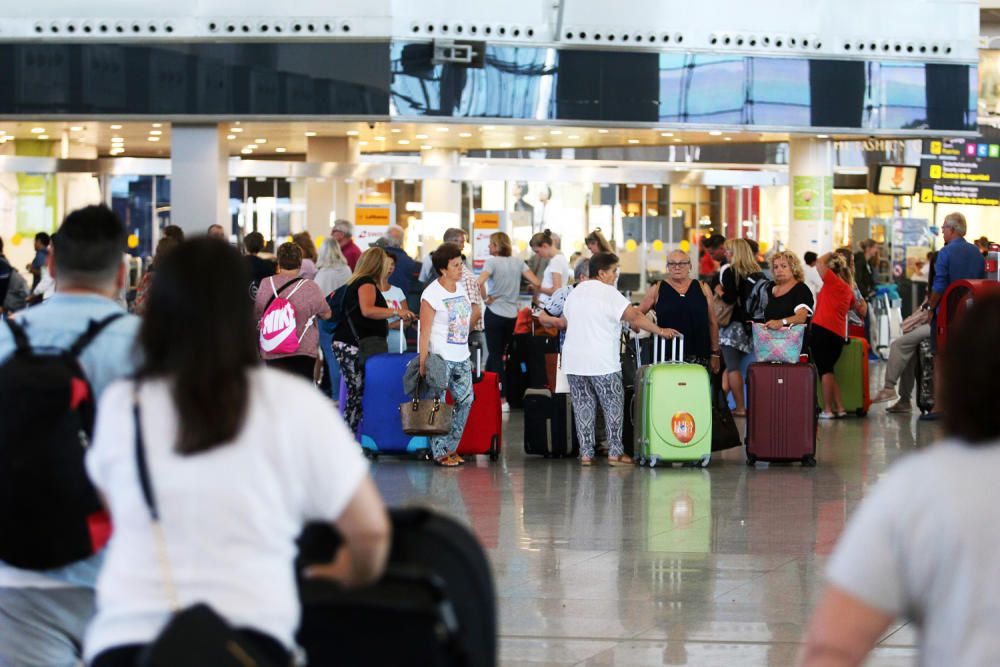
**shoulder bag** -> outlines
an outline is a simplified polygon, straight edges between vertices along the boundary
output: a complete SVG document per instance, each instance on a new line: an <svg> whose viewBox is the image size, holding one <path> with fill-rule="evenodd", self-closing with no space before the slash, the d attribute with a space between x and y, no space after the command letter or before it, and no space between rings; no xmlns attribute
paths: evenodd
<svg viewBox="0 0 1000 667"><path fill-rule="evenodd" d="M373 336L359 337L357 330L353 321L353 314L360 311L360 300L358 307L350 310L344 314L353 335L358 343L358 361L360 368L364 368L367 360L372 356L379 354L384 354L388 352L388 341L387 337L379 336ZM356 294L359 301L360 299L359 289Z"/></svg>
<svg viewBox="0 0 1000 667"><path fill-rule="evenodd" d="M420 436L433 436L444 435L450 432L454 414L454 408L443 401L438 397L430 398L420 398L421 392L420 388L424 382L422 378L418 382L418 388L412 400L399 405L403 432L409 435Z"/></svg>
<svg viewBox="0 0 1000 667"><path fill-rule="evenodd" d="M212 665L218 667L276 667L261 657L255 647L227 623L225 619L205 603L197 603L181 608L167 553L165 536L160 518L146 456L141 426L141 416L137 384L133 398L134 452L142 494L150 516L156 551L167 596L173 615L160 633L142 652L137 662L138 667L176 667L180 665Z"/></svg>

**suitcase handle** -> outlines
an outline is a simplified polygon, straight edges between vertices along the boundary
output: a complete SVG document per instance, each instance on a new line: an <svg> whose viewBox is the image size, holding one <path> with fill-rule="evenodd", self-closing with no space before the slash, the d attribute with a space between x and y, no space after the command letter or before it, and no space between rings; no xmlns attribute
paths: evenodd
<svg viewBox="0 0 1000 667"><path fill-rule="evenodd" d="M657 336L654 343L654 364L667 363L684 363L684 336L680 333L671 340L671 359L667 361L666 352L667 338Z"/></svg>

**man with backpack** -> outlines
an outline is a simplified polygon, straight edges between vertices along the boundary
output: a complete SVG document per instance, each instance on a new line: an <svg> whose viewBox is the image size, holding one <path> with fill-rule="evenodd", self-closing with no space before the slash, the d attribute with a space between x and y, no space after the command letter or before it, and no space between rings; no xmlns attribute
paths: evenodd
<svg viewBox="0 0 1000 667"><path fill-rule="evenodd" d="M69 214L53 238L47 265L57 284L57 293L43 304L0 324L0 631L0 663L24 666L38 665L67 666L79 664L84 631L94 612L94 588L110 526L83 467L83 456L92 434L96 401L109 383L134 372L133 348L140 320L125 313L115 300L127 277L121 259L126 241L125 228L108 207L92 205Z"/></svg>

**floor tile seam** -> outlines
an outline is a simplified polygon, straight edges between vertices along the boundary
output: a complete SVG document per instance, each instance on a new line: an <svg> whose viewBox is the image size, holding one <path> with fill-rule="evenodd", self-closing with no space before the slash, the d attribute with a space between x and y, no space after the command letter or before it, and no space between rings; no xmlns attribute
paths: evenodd
<svg viewBox="0 0 1000 667"><path fill-rule="evenodd" d="M630 642L653 644L666 642L666 638L626 637L606 637L592 636L584 637L541 635L512 635L500 634L499 639L514 639L523 640L546 641L601 642L607 642L619 644ZM726 645L768 646L774 645L785 646L797 646L802 645L804 641L762 641L733 639L729 640L722 640L695 638L682 640L687 644Z"/></svg>
<svg viewBox="0 0 1000 667"><path fill-rule="evenodd" d="M756 572L754 576L748 580L734 586L712 597L712 601L719 601L720 599L745 587L751 586L761 579L776 571L776 569L762 572Z"/></svg>

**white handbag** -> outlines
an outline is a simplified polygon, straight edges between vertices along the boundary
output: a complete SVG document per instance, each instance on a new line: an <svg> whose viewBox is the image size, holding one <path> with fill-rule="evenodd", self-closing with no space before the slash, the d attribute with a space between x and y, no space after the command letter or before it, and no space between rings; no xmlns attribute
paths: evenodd
<svg viewBox="0 0 1000 667"><path fill-rule="evenodd" d="M557 360L556 379L556 384L554 393L559 394L566 394L570 393L570 388L567 374L564 371L562 362L563 358L561 353L560 353Z"/></svg>

